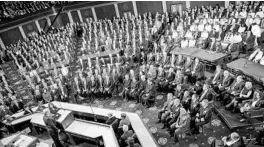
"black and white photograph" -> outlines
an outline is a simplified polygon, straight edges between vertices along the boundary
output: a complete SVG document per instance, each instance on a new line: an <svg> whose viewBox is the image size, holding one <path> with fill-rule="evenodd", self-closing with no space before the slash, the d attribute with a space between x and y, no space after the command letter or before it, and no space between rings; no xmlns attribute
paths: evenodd
<svg viewBox="0 0 264 147"><path fill-rule="evenodd" d="M209 1L0 1L0 147L264 147L264 1L214 1Z"/></svg>

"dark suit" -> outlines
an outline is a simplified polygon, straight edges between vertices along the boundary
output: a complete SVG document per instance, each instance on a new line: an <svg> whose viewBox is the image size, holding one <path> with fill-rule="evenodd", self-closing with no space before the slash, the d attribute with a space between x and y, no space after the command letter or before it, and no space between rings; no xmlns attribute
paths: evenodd
<svg viewBox="0 0 264 147"><path fill-rule="evenodd" d="M109 118L108 119L105 123L109 125L110 125L114 122L116 121L114 120L118 119L114 116L113 116Z"/></svg>
<svg viewBox="0 0 264 147"><path fill-rule="evenodd" d="M49 117L46 115L44 115L43 120L46 126L46 128L48 132L48 133L54 142L54 143L56 146L57 147L62 147L64 146L60 143L59 138L57 123L55 119L51 117Z"/></svg>
<svg viewBox="0 0 264 147"><path fill-rule="evenodd" d="M211 108L207 107L208 108L200 108L199 116L198 119L200 119L200 122L196 122L195 125L195 133L198 133L199 129L199 127L200 127L208 123L210 123L212 115L212 111ZM204 121L201 121L201 119L204 119Z"/></svg>

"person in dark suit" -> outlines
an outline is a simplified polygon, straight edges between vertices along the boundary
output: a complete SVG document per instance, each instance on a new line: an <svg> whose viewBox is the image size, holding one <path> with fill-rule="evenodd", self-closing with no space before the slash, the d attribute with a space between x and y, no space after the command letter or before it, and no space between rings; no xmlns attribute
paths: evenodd
<svg viewBox="0 0 264 147"><path fill-rule="evenodd" d="M150 102L151 102L155 101L154 92L154 87L155 89L153 82L149 79L148 79L146 87L142 96L141 99L142 104L148 106L146 107L150 107Z"/></svg>
<svg viewBox="0 0 264 147"><path fill-rule="evenodd" d="M139 84L138 77L133 77L130 87L130 88L128 92L128 99L134 99L136 97L138 88L139 88Z"/></svg>
<svg viewBox="0 0 264 147"><path fill-rule="evenodd" d="M141 102L141 97L144 92L144 91L146 87L147 81L146 80L146 76L145 75L141 75L141 78L139 82L139 85L136 96L134 99L136 99L136 102L139 103Z"/></svg>
<svg viewBox="0 0 264 147"><path fill-rule="evenodd" d="M201 103L204 99L208 99L206 100L211 101L214 95L214 93L212 89L210 88L208 84L204 84L203 86L203 90L200 96L199 100Z"/></svg>
<svg viewBox="0 0 264 147"><path fill-rule="evenodd" d="M123 89L121 93L120 94L124 100L128 100L128 98L127 98L131 84L131 80L129 74L126 74L125 76L125 80L123 82Z"/></svg>
<svg viewBox="0 0 264 147"><path fill-rule="evenodd" d="M195 83L198 79L198 81L201 80L202 77L203 79L205 71L205 67L203 63L198 60L200 59L196 58L193 64L191 70L192 68L191 73L191 78L190 82L193 83Z"/></svg>
<svg viewBox="0 0 264 147"><path fill-rule="evenodd" d="M199 128L208 123L210 123L212 115L212 111L211 108L208 107L208 101L209 100L205 99L201 102L201 106L203 107L201 107L199 112L196 116L195 123L194 133L198 134L199 132Z"/></svg>
<svg viewBox="0 0 264 147"><path fill-rule="evenodd" d="M109 125L110 125L114 122L116 121L114 120L118 119L114 116L113 115L112 113L108 113L107 117L108 115L108 118L105 123Z"/></svg>
<svg viewBox="0 0 264 147"><path fill-rule="evenodd" d="M263 125L259 127L255 127L256 135L256 143L255 141L254 145L262 145L263 147L264 143L264 125Z"/></svg>
<svg viewBox="0 0 264 147"><path fill-rule="evenodd" d="M226 88L230 86L232 83L233 79L230 73L226 70L225 72L224 70L223 76L221 82L220 80L218 85L215 85L215 86L214 90L218 93L220 94L221 93L226 90Z"/></svg>
<svg viewBox="0 0 264 147"><path fill-rule="evenodd" d="M111 78L110 80L110 78L107 74L104 79L103 86L104 84L103 88L104 86L104 92L103 92L105 96L110 98L111 96L112 98L112 87L111 89L113 82Z"/></svg>
<svg viewBox="0 0 264 147"><path fill-rule="evenodd" d="M233 97L237 97L240 93L243 88L245 83L244 84L243 78L242 76L238 76L230 86L226 88L226 90L221 93L219 97L220 97L220 101L221 101L223 105L225 105L231 102L231 101Z"/></svg>
<svg viewBox="0 0 264 147"><path fill-rule="evenodd" d="M55 115L54 117L55 113L54 115L50 110L46 110L48 111L45 111L43 118L43 120L46 126L46 130L47 128L48 133L52 139L56 147L63 147L63 146L60 141L59 138L59 132L61 131L58 127L57 121L55 119Z"/></svg>

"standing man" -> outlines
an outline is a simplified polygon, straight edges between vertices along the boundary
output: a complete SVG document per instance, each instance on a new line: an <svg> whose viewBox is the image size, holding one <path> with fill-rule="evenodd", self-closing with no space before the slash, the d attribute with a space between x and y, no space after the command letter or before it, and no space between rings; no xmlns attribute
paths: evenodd
<svg viewBox="0 0 264 147"><path fill-rule="evenodd" d="M52 110L51 112L49 108L47 111L45 111L43 118L44 124L45 122L46 128L48 133L52 139L56 147L62 147L64 146L60 143L59 136L60 129L57 127L57 123L55 119L56 119L55 116L55 115Z"/></svg>

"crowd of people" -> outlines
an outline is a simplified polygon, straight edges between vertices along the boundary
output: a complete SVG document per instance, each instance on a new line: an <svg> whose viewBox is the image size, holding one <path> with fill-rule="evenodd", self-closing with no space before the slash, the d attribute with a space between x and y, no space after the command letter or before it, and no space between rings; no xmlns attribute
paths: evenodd
<svg viewBox="0 0 264 147"><path fill-rule="evenodd" d="M57 31L42 35L37 35L27 42L20 42L9 47L5 56L1 56L1 61L9 59L15 63L20 73L27 81L36 102L47 103L55 100L59 101L81 103L99 98L109 99L119 96L125 101L132 100L149 107L155 105L155 98L158 93L167 93L167 100L158 114L159 123L163 123L163 128L168 130L176 143L188 133L197 134L203 132L203 125L211 123L212 113L210 102L219 101L228 110L241 113L242 121L250 121L248 114L252 109L260 109L264 107L264 97L261 91L253 86L253 82L248 81L241 76L236 77L222 67L222 65L218 65L214 74L209 77L205 77L205 63L198 58L183 55L171 54L172 49L198 48L206 50L211 53L218 52L229 54L232 59L238 58L240 53L246 53L252 61L262 64L264 42L262 27L264 14L263 3L257 2L242 2L236 5L230 3L228 8L218 6L214 7L208 6L189 8L180 13L170 15L166 13L162 14L157 13L154 18L150 12L139 16L129 15L122 18L113 18L113 20L100 20L96 22L90 19L81 24L77 23L72 26L68 25ZM10 87L3 73L0 98L4 101L9 98L15 97L15 93ZM128 138L132 136L127 123L118 127L124 134L120 141L125 146L129 144ZM77 39L73 36L80 27L83 31L81 39L82 43L80 54L74 53ZM80 66L77 72L73 73L71 65L73 60L77 61L75 66ZM101 53L114 50L119 52L102 57ZM99 56L83 58L82 57L100 53ZM3 101L2 106L9 108L7 104ZM8 113L3 113L2 118ZM113 117L110 113L109 118Z"/></svg>
<svg viewBox="0 0 264 147"><path fill-rule="evenodd" d="M18 18L18 17L26 15L41 12L39 11L43 10L53 7L51 6L64 5L70 3L69 1L31 1L33 2L25 1L8 1L0 3L1 7L0 8L0 19L1 23L4 22L10 21L11 19Z"/></svg>

